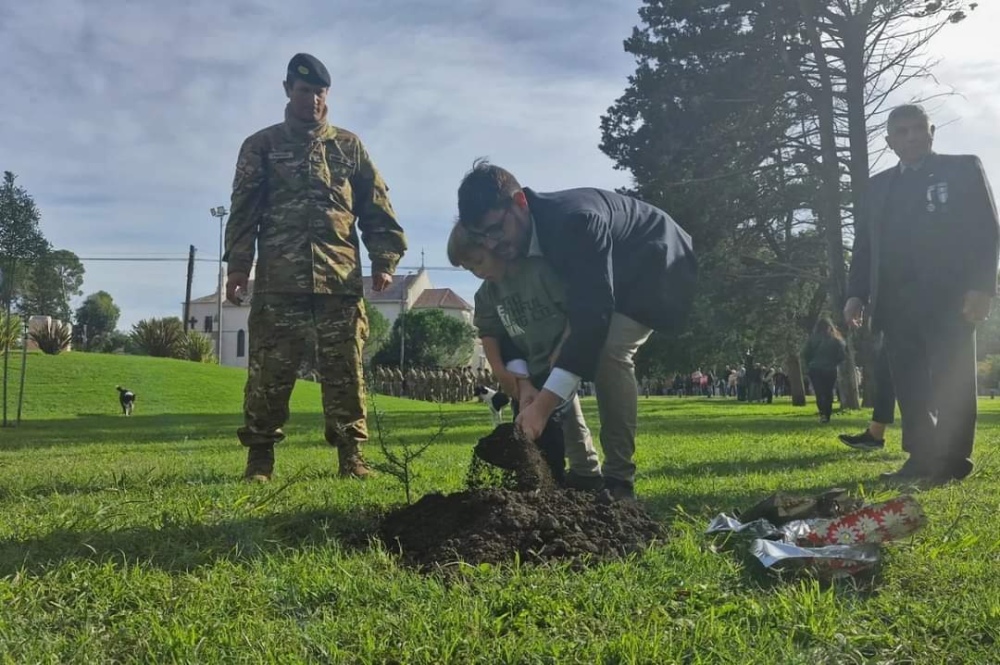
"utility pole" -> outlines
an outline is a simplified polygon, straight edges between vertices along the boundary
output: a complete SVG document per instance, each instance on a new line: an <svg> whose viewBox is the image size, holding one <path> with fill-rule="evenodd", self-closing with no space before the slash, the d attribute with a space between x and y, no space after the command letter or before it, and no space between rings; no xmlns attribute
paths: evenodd
<svg viewBox="0 0 1000 665"><path fill-rule="evenodd" d="M26 368L27 348L29 332L29 324L27 319L22 322L22 347L21 370L16 421L16 425L19 426L21 422L26 372ZM60 326L68 325L60 321Z"/></svg>
<svg viewBox="0 0 1000 665"><path fill-rule="evenodd" d="M407 276L403 277L402 290L400 305L400 359L399 363L400 371L404 371L405 351L405 322L406 308L408 303L409 291L409 284L408 277L413 274L410 272Z"/></svg>
<svg viewBox="0 0 1000 665"><path fill-rule="evenodd" d="M211 215L219 219L219 246L218 265L219 269L217 303L217 325L218 329L217 356L218 364L223 365L223 340L222 331L223 323L222 319L223 301L225 286L225 276L223 267L224 237L224 219L228 212L224 206L210 208Z"/></svg>
<svg viewBox="0 0 1000 665"><path fill-rule="evenodd" d="M402 298L400 302L400 313L399 317L400 325L400 346L399 365L401 373L404 371L405 349L405 322L406 304L407 292L405 288L405 280Z"/></svg>
<svg viewBox="0 0 1000 665"><path fill-rule="evenodd" d="M189 325L191 296L195 257L196 249L194 245L190 245L189 250L186 287L186 294L184 308L184 314L183 318L185 330L188 330Z"/></svg>
<svg viewBox="0 0 1000 665"><path fill-rule="evenodd" d="M8 395L9 365L9 355L13 340L5 340L3 363L4 376L3 377L3 408L2 427L8 427L8 410L7 399ZM0 286L3 290L5 305L5 310L2 323L5 327L5 331L10 328L11 314L11 301L13 293L13 286L0 281ZM12 270L12 275L16 273ZM0 275L1 280L4 275Z"/></svg>

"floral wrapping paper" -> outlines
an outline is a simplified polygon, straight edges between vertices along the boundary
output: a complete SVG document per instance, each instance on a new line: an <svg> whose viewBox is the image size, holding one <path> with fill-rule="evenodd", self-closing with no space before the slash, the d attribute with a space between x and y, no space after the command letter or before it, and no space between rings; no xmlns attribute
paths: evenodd
<svg viewBox="0 0 1000 665"><path fill-rule="evenodd" d="M880 561L881 543L908 537L927 524L927 518L917 500L908 494L873 505L863 505L837 517L792 520L779 529L761 518L745 524L723 513L713 519L706 530L706 534L724 534L753 539L749 552L767 568L793 566L808 567L823 575L838 576L853 575L872 568Z"/></svg>
<svg viewBox="0 0 1000 665"><path fill-rule="evenodd" d="M882 503L863 507L838 518L831 519L801 520L809 525L807 529L801 529L796 522L789 523L783 530L787 534L790 529L797 534L792 541L801 546L848 545L867 543L881 543L908 537L925 525L927 520L922 508L912 496L906 495Z"/></svg>

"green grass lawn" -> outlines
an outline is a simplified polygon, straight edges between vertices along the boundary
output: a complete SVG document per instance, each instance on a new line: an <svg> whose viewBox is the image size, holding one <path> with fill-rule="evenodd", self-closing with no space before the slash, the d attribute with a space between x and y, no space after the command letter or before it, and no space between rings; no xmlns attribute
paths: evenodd
<svg viewBox="0 0 1000 665"><path fill-rule="evenodd" d="M930 524L911 540L890 546L874 585L822 584L806 577L777 581L731 554L712 552L702 533L710 517L779 489L809 492L839 485L875 498L888 495L873 479L901 463L898 428L891 431L886 453L856 453L835 442L838 431L860 431L868 412L835 415L832 425L819 425L812 407L795 409L787 401L756 406L718 400L653 398L641 401L637 492L668 529L668 540L639 557L575 572L561 566L462 567L451 577L421 575L400 567L386 550L357 543L381 511L402 501L402 488L385 474L366 482L337 479L334 453L323 444L318 385L302 382L294 393L288 439L278 448L276 480L267 486L239 482L245 455L233 436L240 419L244 372L180 361L76 354L29 357L24 422L0 434L0 663L224 662L577 663L1000 663L1000 494L1000 401L981 400L976 473L964 482L919 493ZM490 430L487 410L475 404L443 407L449 429L417 464L416 494L461 489L474 441ZM378 402L395 437L419 441L436 427L438 407L385 397ZM119 417L115 385L121 383L139 394L134 417ZM598 430L594 402L585 400L588 420Z"/></svg>

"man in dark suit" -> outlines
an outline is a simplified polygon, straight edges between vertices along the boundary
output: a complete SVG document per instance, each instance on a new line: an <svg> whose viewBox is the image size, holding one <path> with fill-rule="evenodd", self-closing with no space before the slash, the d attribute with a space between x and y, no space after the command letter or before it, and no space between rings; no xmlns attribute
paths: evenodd
<svg viewBox="0 0 1000 665"><path fill-rule="evenodd" d="M574 395L581 380L595 382L601 426L600 437L604 456L603 471L606 487L617 497L632 497L635 467L633 460L638 398L633 357L654 329L667 334L677 333L687 316L693 296L697 269L690 237L666 213L642 201L612 192L589 188L543 193L522 187L509 171L480 160L462 181L459 190L459 222L500 258L508 261L527 256L543 256L565 284L569 333L541 392L518 395L521 409L516 421L529 439L537 438L556 407Z"/></svg>
<svg viewBox="0 0 1000 665"><path fill-rule="evenodd" d="M997 211L980 159L971 155L943 155L932 152L934 129L921 106L907 105L893 109L888 120L888 144L900 159L899 165L872 177L865 207L856 219L855 240L844 317L851 326L861 326L864 313L874 329L883 331L902 418L903 449L910 454L902 469L882 476L891 481L929 480L936 483L965 478L970 472L977 411L975 325L987 317L996 289L1000 236Z"/></svg>

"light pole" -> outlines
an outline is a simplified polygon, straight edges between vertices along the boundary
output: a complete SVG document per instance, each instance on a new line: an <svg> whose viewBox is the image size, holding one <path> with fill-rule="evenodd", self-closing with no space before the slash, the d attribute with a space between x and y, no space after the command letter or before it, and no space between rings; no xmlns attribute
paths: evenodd
<svg viewBox="0 0 1000 665"><path fill-rule="evenodd" d="M400 304L400 352L399 361L400 371L404 373L405 349L405 317L407 310L409 290L408 277L414 273L410 272L407 276L403 277L402 290L402 294Z"/></svg>
<svg viewBox="0 0 1000 665"><path fill-rule="evenodd" d="M225 278L223 266L224 238L224 219L228 212L224 206L210 208L211 216L219 218L219 255L218 264L219 268L218 285L217 310L217 319L216 321L218 329L217 338L217 361L221 365L223 361L223 356L222 317L223 297L225 286Z"/></svg>

